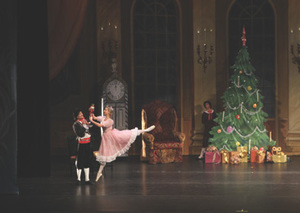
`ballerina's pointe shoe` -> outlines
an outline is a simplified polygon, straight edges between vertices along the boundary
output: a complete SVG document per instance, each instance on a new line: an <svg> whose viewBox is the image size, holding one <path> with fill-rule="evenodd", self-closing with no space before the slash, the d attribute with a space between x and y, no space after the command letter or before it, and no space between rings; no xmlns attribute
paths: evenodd
<svg viewBox="0 0 300 213"><path fill-rule="evenodd" d="M152 131L155 127L155 125L154 125L150 126L150 127L146 129L146 132L148 132Z"/></svg>
<svg viewBox="0 0 300 213"><path fill-rule="evenodd" d="M102 173L98 173L96 178L95 181L97 182L100 178L102 175Z"/></svg>

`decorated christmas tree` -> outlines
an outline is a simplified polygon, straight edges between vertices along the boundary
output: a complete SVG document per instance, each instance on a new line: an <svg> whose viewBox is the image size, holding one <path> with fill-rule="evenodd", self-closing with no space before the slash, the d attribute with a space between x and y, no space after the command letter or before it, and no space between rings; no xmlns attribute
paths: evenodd
<svg viewBox="0 0 300 213"><path fill-rule="evenodd" d="M219 125L213 127L210 133L213 137L209 141L219 149L224 148L230 151L237 149L237 144L243 146L247 146L248 150L254 146L267 148L267 146L272 146L276 144L271 138L271 132L268 136L264 123L268 115L263 110L263 105L262 101L263 97L260 93L260 91L257 87L258 81L254 75L255 69L250 62L250 59L246 44L245 29L243 27L242 47L238 53L235 63L231 68L232 68L234 72L230 79L230 87L225 92L222 98L224 102L225 111L217 113L217 116L214 121Z"/></svg>

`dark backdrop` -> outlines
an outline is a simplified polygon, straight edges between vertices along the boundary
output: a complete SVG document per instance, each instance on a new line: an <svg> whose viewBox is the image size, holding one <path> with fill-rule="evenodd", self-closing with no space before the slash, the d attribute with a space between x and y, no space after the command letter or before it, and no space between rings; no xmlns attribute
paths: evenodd
<svg viewBox="0 0 300 213"><path fill-rule="evenodd" d="M48 102L49 96L48 92L49 78L48 59L47 4L47 0L17 0L17 7L18 34L17 47L17 102L18 124L17 122L18 140L18 176L23 177L42 177L50 175L50 148L49 125L49 106Z"/></svg>
<svg viewBox="0 0 300 213"><path fill-rule="evenodd" d="M17 33L16 10L16 0L2 0L0 3L0 26L1 30L0 37L0 106L0 115L1 119L0 124L0 193L18 193L17 180L17 141L16 128L17 124L16 95L16 49Z"/></svg>

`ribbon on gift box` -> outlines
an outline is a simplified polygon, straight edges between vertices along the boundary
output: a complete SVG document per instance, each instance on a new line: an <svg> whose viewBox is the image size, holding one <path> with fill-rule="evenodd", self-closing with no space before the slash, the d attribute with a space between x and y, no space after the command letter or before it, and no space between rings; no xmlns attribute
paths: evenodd
<svg viewBox="0 0 300 213"><path fill-rule="evenodd" d="M207 152L206 150L205 155L205 163L212 163L219 164L221 161L221 157L219 151L213 152Z"/></svg>
<svg viewBox="0 0 300 213"><path fill-rule="evenodd" d="M245 151L241 152L240 151L239 156L241 158L245 158L247 156L247 152L243 152Z"/></svg>
<svg viewBox="0 0 300 213"><path fill-rule="evenodd" d="M257 155L262 155L260 156L265 155L264 151L258 150L257 153Z"/></svg>
<svg viewBox="0 0 300 213"><path fill-rule="evenodd" d="M218 151L217 147L213 146L210 146L207 148L207 152L218 152Z"/></svg>
<svg viewBox="0 0 300 213"><path fill-rule="evenodd" d="M218 164L221 162L221 157L219 152L217 151L218 152L214 152L213 159L213 163ZM219 157L219 160L216 162L215 163L216 159L216 155L220 156Z"/></svg>
<svg viewBox="0 0 300 213"><path fill-rule="evenodd" d="M229 152L226 150L224 149L220 151L220 152L222 156L222 163L229 163Z"/></svg>
<svg viewBox="0 0 300 213"><path fill-rule="evenodd" d="M240 158L243 158L247 156L247 147L245 146L239 146L241 147L237 147L237 150L239 153Z"/></svg>
<svg viewBox="0 0 300 213"><path fill-rule="evenodd" d="M247 150L247 146L241 146L237 147L237 150L239 154L238 154L240 158L240 162L248 162L247 155L248 155Z"/></svg>
<svg viewBox="0 0 300 213"><path fill-rule="evenodd" d="M240 157L237 155L233 155L230 160L232 164L239 164L240 162Z"/></svg>
<svg viewBox="0 0 300 213"><path fill-rule="evenodd" d="M257 153L257 163L263 163L265 159L265 152L261 150L258 150Z"/></svg>
<svg viewBox="0 0 300 213"><path fill-rule="evenodd" d="M239 152L237 151L231 151L230 154L230 163L233 164L239 164L241 162L241 158L239 156Z"/></svg>
<svg viewBox="0 0 300 213"><path fill-rule="evenodd" d="M279 155L284 155L284 152L281 152L282 148L281 150L281 147L273 147L272 150L274 154ZM275 154L275 152L276 152L276 153Z"/></svg>
<svg viewBox="0 0 300 213"><path fill-rule="evenodd" d="M256 146L254 146L250 149L253 151L258 151L258 147Z"/></svg>
<svg viewBox="0 0 300 213"><path fill-rule="evenodd" d="M217 148L218 147L213 146L209 146L206 150L207 153L213 153L213 155L212 162L208 162L210 163L214 163L216 164L220 163L221 159L220 153L219 152ZM206 160L206 155L205 157L205 162Z"/></svg>

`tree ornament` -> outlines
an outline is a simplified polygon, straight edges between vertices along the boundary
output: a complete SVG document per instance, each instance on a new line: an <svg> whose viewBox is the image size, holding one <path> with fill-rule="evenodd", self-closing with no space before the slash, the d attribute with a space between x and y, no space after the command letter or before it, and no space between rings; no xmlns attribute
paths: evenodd
<svg viewBox="0 0 300 213"><path fill-rule="evenodd" d="M233 130L232 126L228 126L227 128L227 132L230 133L234 132L233 131Z"/></svg>
<svg viewBox="0 0 300 213"><path fill-rule="evenodd" d="M259 150L261 151L265 151L265 148L264 147L260 147Z"/></svg>
<svg viewBox="0 0 300 213"><path fill-rule="evenodd" d="M243 73L241 69L239 72L239 74L242 74Z"/></svg>
<svg viewBox="0 0 300 213"><path fill-rule="evenodd" d="M236 146L240 146L240 142L238 140L236 143Z"/></svg>
<svg viewBox="0 0 300 213"><path fill-rule="evenodd" d="M220 129L218 129L217 132L220 133L223 131Z"/></svg>
<svg viewBox="0 0 300 213"><path fill-rule="evenodd" d="M249 86L247 87L248 91L252 90L252 88L253 87Z"/></svg>
<svg viewBox="0 0 300 213"><path fill-rule="evenodd" d="M255 102L253 105L253 108L257 108L257 104Z"/></svg>
<svg viewBox="0 0 300 213"><path fill-rule="evenodd" d="M240 119L240 115L238 113L236 116L236 119Z"/></svg>

